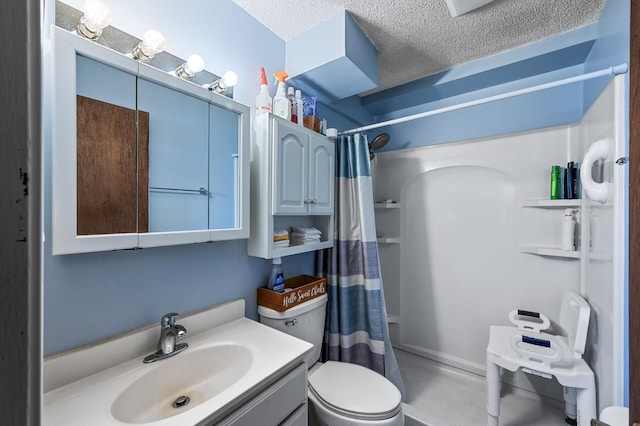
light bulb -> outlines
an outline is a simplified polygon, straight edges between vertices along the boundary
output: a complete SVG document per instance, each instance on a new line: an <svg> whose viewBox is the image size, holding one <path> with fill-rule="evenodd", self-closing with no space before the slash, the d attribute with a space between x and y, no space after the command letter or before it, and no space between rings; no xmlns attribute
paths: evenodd
<svg viewBox="0 0 640 426"><path fill-rule="evenodd" d="M146 62L155 56L155 54L162 52L166 46L166 40L161 33L152 29L148 29L145 33L142 41L138 43L138 44L131 53L132 57L141 61Z"/></svg>
<svg viewBox="0 0 640 426"><path fill-rule="evenodd" d="M224 88L227 89L236 85L238 81L238 77L236 73L232 71L226 71L220 80L219 85Z"/></svg>
<svg viewBox="0 0 640 426"><path fill-rule="evenodd" d="M202 71L205 66L204 60L198 54L194 54L189 56L186 62L178 67L175 71L176 75L184 79L193 77L196 73Z"/></svg>
<svg viewBox="0 0 640 426"><path fill-rule="evenodd" d="M111 23L112 16L111 12L107 6L99 0L86 0L83 9L84 14L77 26L77 32L87 38L94 40L98 38L101 34L103 29Z"/></svg>
<svg viewBox="0 0 640 426"><path fill-rule="evenodd" d="M193 54L188 57L187 61L184 66L185 72L192 76L204 69L205 65L203 58L199 55Z"/></svg>
<svg viewBox="0 0 640 426"><path fill-rule="evenodd" d="M227 91L231 87L237 84L238 80L237 74L232 71L227 71L221 78L213 82L214 83L204 85L204 87L212 91L219 93L223 93Z"/></svg>

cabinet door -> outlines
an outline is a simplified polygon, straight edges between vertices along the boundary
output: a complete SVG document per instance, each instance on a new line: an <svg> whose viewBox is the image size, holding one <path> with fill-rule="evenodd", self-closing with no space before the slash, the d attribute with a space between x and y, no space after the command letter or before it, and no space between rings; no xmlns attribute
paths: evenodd
<svg viewBox="0 0 640 426"><path fill-rule="evenodd" d="M307 210L308 150L308 135L296 124L274 119L274 152L272 173L274 182L272 198L273 202L272 214L306 214Z"/></svg>
<svg viewBox="0 0 640 426"><path fill-rule="evenodd" d="M309 160L309 179L308 184L309 214L318 215L329 215L333 213L334 193L334 170L335 144L323 136L317 135L310 135Z"/></svg>

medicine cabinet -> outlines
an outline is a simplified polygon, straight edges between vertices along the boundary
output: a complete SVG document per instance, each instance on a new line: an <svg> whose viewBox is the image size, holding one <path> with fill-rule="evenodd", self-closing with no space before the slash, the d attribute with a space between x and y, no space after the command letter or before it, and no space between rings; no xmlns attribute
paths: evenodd
<svg viewBox="0 0 640 426"><path fill-rule="evenodd" d="M245 238L249 237L249 108L233 100L145 64L54 26L53 77L52 211L53 254L63 254L149 247Z"/></svg>

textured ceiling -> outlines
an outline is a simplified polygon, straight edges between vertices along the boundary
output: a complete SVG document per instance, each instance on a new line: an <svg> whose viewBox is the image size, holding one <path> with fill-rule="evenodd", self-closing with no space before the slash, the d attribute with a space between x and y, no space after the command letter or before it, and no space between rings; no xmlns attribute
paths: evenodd
<svg viewBox="0 0 640 426"><path fill-rule="evenodd" d="M453 67L469 61L553 36L597 21L606 0L497 0L471 12L454 18L450 15L445 0L324 0L313 2L302 0L232 0L285 41L298 35L345 9L351 14L379 51L379 87L362 95L394 87Z"/></svg>

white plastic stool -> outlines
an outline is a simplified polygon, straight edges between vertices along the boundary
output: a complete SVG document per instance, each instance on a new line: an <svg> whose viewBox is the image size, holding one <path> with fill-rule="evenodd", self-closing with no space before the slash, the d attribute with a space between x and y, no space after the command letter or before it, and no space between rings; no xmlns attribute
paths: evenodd
<svg viewBox="0 0 640 426"><path fill-rule="evenodd" d="M500 367L513 372L520 369L525 372L550 379L554 376L564 387L565 411L569 419L576 419L578 426L589 426L590 420L596 418L596 394L594 374L582 357L584 351L588 328L590 308L586 301L576 293L568 292L563 296L559 323L566 333L567 337L548 334L540 331L548 327L549 321L543 314L525 311L513 311L509 317L516 326L491 326L489 343L487 348L486 401L489 425L497 426L500 413Z"/></svg>

